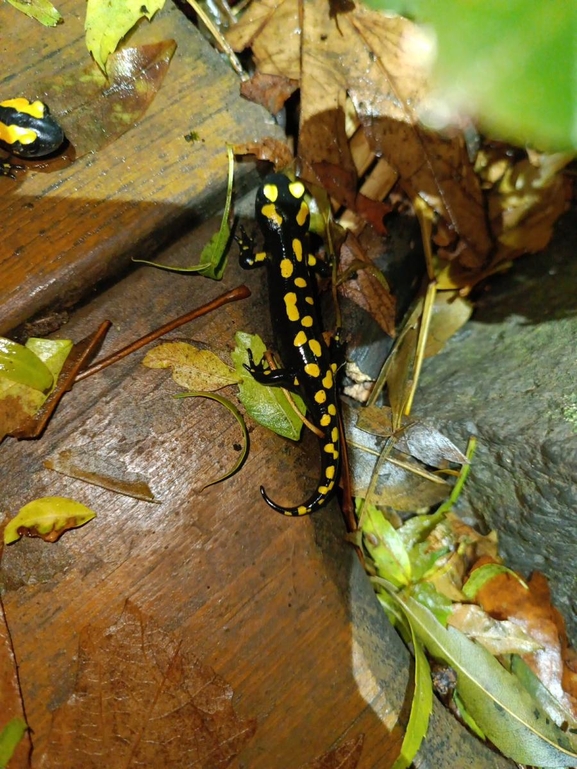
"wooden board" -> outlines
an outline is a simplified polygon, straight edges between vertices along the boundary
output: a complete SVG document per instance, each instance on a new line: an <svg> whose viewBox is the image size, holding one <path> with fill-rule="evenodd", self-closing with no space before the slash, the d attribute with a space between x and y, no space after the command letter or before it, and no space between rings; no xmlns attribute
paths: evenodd
<svg viewBox="0 0 577 769"><path fill-rule="evenodd" d="M227 166L225 144L255 139L268 134L280 135L267 112L239 97L239 77L172 3L151 24L143 23L132 43L173 38L179 45L161 89L140 123L99 152L81 157L67 168L46 173L30 171L17 182L0 177L0 217L3 223L0 244L0 334L54 304L69 306L100 281L124 270L133 254L152 255L164 243L223 206ZM43 96L39 83L67 72L82 72L90 60L84 41L83 22L86 5L84 0L65 0L58 5L65 22L53 29L45 29L4 2L0 7L3 53L0 99L23 95L31 99ZM183 135L196 130L200 140L188 144ZM239 188L248 167L239 167Z"/></svg>
<svg viewBox="0 0 577 769"><path fill-rule="evenodd" d="M352 764L323 763L369 769L388 769L397 757L410 706L410 656L385 619L351 547L344 541L344 528L336 502L308 519L288 519L270 510L259 496L261 482L278 501L298 503L316 483L317 446L313 437L296 446L249 422L251 453L242 470L231 479L200 492L200 486L235 460L240 433L233 419L216 404L198 399L174 400L178 388L166 371L152 371L141 366L142 352L78 384L66 398L40 441L1 444L2 509L11 515L25 502L42 495L69 495L98 511L97 519L51 546L38 540L26 540L4 550L2 565L4 603L18 661L28 718L33 731L36 755L41 756L49 738L53 717L74 691L81 631L95 622L115 624L128 601L181 643L183 649L232 686L236 711L243 720L255 719L255 732L229 764L182 762L173 766L230 766L236 769L303 769L341 744L359 739L360 753ZM228 354L236 330L258 331L270 342L262 271L243 273L232 260L223 286L192 276L172 275L149 268L136 271L80 311L60 333L78 340L106 317L114 322L103 355L242 281L248 281L254 295L171 334ZM143 503L44 469L44 458L75 447L145 476L161 504ZM431 735L415 766L436 769L505 767L510 765L469 736L436 702ZM179 260L184 252L195 257L215 227L196 230L164 257ZM60 756L60 769L93 766L86 760L71 760L68 754ZM105 764L114 769L114 758L107 754ZM234 399L234 387L223 392ZM122 671L123 659L112 662ZM158 766L163 764L160 744Z"/></svg>

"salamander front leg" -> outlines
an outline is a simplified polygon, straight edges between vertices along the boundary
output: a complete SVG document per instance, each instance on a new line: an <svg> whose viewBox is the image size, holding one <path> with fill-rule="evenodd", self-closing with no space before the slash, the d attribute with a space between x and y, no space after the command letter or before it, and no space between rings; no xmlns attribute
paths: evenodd
<svg viewBox="0 0 577 769"><path fill-rule="evenodd" d="M264 385L282 387L289 390L294 390L298 386L298 382L294 376L286 369L272 369L265 365L264 357L259 363L255 363L251 348L248 349L249 364L244 364L244 368L250 373L257 382Z"/></svg>

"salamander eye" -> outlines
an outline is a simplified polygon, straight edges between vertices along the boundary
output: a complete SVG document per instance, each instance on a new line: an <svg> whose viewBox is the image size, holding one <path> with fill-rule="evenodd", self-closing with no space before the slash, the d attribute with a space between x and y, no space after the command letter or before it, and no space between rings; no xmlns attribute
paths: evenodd
<svg viewBox="0 0 577 769"><path fill-rule="evenodd" d="M278 187L274 184L266 184L263 188L263 193L266 198L273 203L277 200L279 192Z"/></svg>
<svg viewBox="0 0 577 769"><path fill-rule="evenodd" d="M296 181L289 184L288 188L291 193L294 197L298 199L304 196L305 190L304 185L300 181Z"/></svg>

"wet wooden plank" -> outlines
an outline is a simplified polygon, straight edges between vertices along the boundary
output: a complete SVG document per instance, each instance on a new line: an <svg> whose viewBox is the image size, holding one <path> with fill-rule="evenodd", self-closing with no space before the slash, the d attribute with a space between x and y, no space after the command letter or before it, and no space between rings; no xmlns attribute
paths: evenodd
<svg viewBox="0 0 577 769"><path fill-rule="evenodd" d="M0 177L0 216L3 222L0 243L0 334L52 304L71 304L100 281L125 269L132 254L151 255L179 232L198 223L224 204L226 173L225 142L239 142L277 132L266 112L239 97L239 80L228 64L171 3L152 24L143 23L131 43L173 38L179 44L160 92L139 124L98 153L81 157L67 168L44 173L30 171L17 182ZM0 98L24 95L30 98L42 97L38 84L65 72L80 72L89 62L83 35L84 0L65 0L58 6L66 22L53 29L45 29L4 2L0 7L4 67L0 80ZM200 140L188 144L183 136L194 129ZM240 167L239 180L249 170Z"/></svg>
<svg viewBox="0 0 577 769"><path fill-rule="evenodd" d="M264 481L270 494L298 503L316 483L317 445L311 435L300 446L282 439L249 422L252 452L239 474L201 492L198 487L237 456L238 426L217 404L195 399L174 400L177 389L166 372L143 369L140 353L80 383L66 397L41 441L2 443L2 506L10 514L30 499L47 494L72 496L97 510L98 518L82 529L68 533L54 546L30 539L5 549L2 566L5 607L19 665L28 716L39 754L48 736L52 713L73 691L80 630L93 621L116 621L127 599L183 641L183 648L211 667L233 687L235 708L242 718L257 718L257 732L231 766L235 769L300 769L346 739L365 735L358 769L388 769L397 755L410 704L410 666L408 653L388 625L344 535L344 527L336 503L307 519L288 519L273 512L263 503L258 488ZM114 322L103 355L244 280L249 282L253 296L171 334L227 353L236 330L258 331L270 342L263 271L243 273L233 261L222 285L185 275L172 275L146 268L136 271L80 311L59 335L79 339L106 317ZM44 469L43 460L54 452L80 447L145 476L161 504L136 501ZM436 769L503 767L507 765L463 732L439 706L435 711L433 735L418 767ZM212 232L204 226L176 245L166 259L195 256ZM234 387L223 392L234 399Z"/></svg>

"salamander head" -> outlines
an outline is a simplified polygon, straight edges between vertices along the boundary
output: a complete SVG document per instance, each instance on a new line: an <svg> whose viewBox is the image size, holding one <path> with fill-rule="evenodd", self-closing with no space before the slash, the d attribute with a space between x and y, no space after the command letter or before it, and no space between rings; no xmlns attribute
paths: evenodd
<svg viewBox="0 0 577 769"><path fill-rule="evenodd" d="M308 229L310 216L308 206L304 198L305 188L301 181L292 181L283 174L271 174L264 179L257 193L255 207L256 218L261 226L268 229L279 230L287 221L299 227L306 233Z"/></svg>

